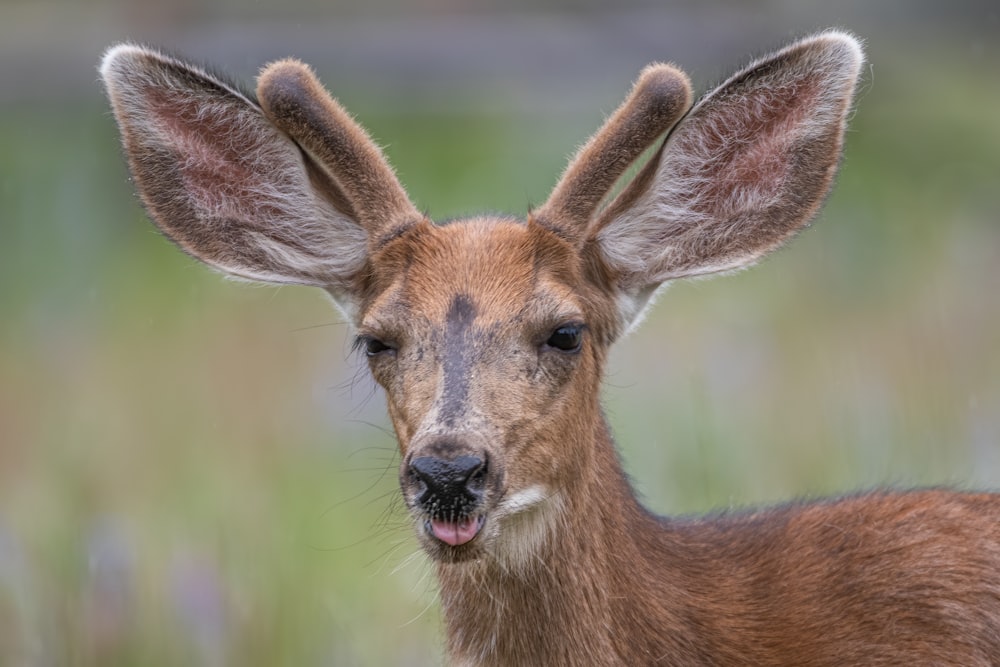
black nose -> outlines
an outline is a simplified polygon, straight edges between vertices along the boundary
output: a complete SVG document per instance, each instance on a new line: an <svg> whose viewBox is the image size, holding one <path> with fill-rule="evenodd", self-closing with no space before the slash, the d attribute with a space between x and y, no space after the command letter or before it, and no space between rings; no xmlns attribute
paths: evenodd
<svg viewBox="0 0 1000 667"><path fill-rule="evenodd" d="M423 485L420 501L432 498L445 501L475 498L481 495L485 480L486 462L477 456L464 455L451 459L428 456L414 458L409 465L409 472L413 479Z"/></svg>

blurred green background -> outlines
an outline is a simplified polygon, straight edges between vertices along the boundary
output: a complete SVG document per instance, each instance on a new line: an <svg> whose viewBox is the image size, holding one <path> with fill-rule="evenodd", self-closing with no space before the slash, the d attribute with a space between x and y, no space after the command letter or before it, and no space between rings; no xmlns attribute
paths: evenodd
<svg viewBox="0 0 1000 667"><path fill-rule="evenodd" d="M397 497L395 444L365 365L348 354L349 332L322 295L306 289L253 287L224 281L178 252L147 223L131 190L95 69L104 47L124 38L161 45L249 80L261 63L290 54L304 58L381 142L416 203L439 219L482 210L519 213L542 201L573 149L615 108L639 69L650 60L673 60L704 90L753 54L824 26L842 26L866 38L870 58L838 185L818 223L778 256L736 277L676 285L664 294L643 328L617 346L604 398L631 474L647 503L659 512L685 513L890 485L1000 488L1000 12L992 2L574 2L420 0L401 7L391 2L184 0L2 0L0 15L0 665L433 665L441 662L434 578L412 539Z"/></svg>

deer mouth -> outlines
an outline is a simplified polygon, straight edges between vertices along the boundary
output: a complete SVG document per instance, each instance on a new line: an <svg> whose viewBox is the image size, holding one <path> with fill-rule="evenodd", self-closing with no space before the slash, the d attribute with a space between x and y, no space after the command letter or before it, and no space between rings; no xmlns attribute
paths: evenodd
<svg viewBox="0 0 1000 667"><path fill-rule="evenodd" d="M453 520L433 519L426 519L424 526L427 533L439 541L452 547L458 547L472 541L481 531L485 523L485 513Z"/></svg>

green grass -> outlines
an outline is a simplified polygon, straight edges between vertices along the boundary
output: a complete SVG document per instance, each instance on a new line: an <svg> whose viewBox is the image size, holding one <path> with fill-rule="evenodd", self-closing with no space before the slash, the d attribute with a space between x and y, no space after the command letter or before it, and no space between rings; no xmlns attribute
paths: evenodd
<svg viewBox="0 0 1000 667"><path fill-rule="evenodd" d="M143 665L208 664L437 664L441 634L430 569L419 554L396 498L395 447L378 393L357 361L348 359L346 328L323 297L307 290L252 287L226 282L181 255L152 230L133 201L108 115L97 106L62 111L6 109L0 115L0 191L4 199L0 253L0 664ZM1000 98L977 83L994 75L888 63L882 66L853 123L840 183L820 223L776 257L739 276L678 285L665 292L643 328L618 346L606 384L605 401L635 480L650 504L659 511L688 512L885 485L956 484L997 487L1000 480L1000 239L995 175L1000 173ZM542 199L593 118L416 117L375 111L357 114L384 143L418 204L440 218L483 209L519 212Z"/></svg>

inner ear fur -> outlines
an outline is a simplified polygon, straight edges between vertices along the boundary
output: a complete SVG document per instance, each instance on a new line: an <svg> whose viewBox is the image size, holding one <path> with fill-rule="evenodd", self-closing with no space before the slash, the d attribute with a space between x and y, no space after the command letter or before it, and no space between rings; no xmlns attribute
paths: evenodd
<svg viewBox="0 0 1000 667"><path fill-rule="evenodd" d="M605 210L593 228L591 238L628 299L643 301L665 280L746 267L783 243L812 219L829 191L839 163L846 122L864 57L859 42L848 34L832 31L809 37L752 63L702 98L669 135L657 155ZM633 302L631 318L644 304Z"/></svg>
<svg viewBox="0 0 1000 667"><path fill-rule="evenodd" d="M366 257L367 232L356 221L354 208L332 175L267 118L253 96L200 68L148 48L126 44L108 50L100 71L119 127L133 180L145 207L158 227L185 252L234 277L274 283L291 283L321 286L346 299Z"/></svg>

